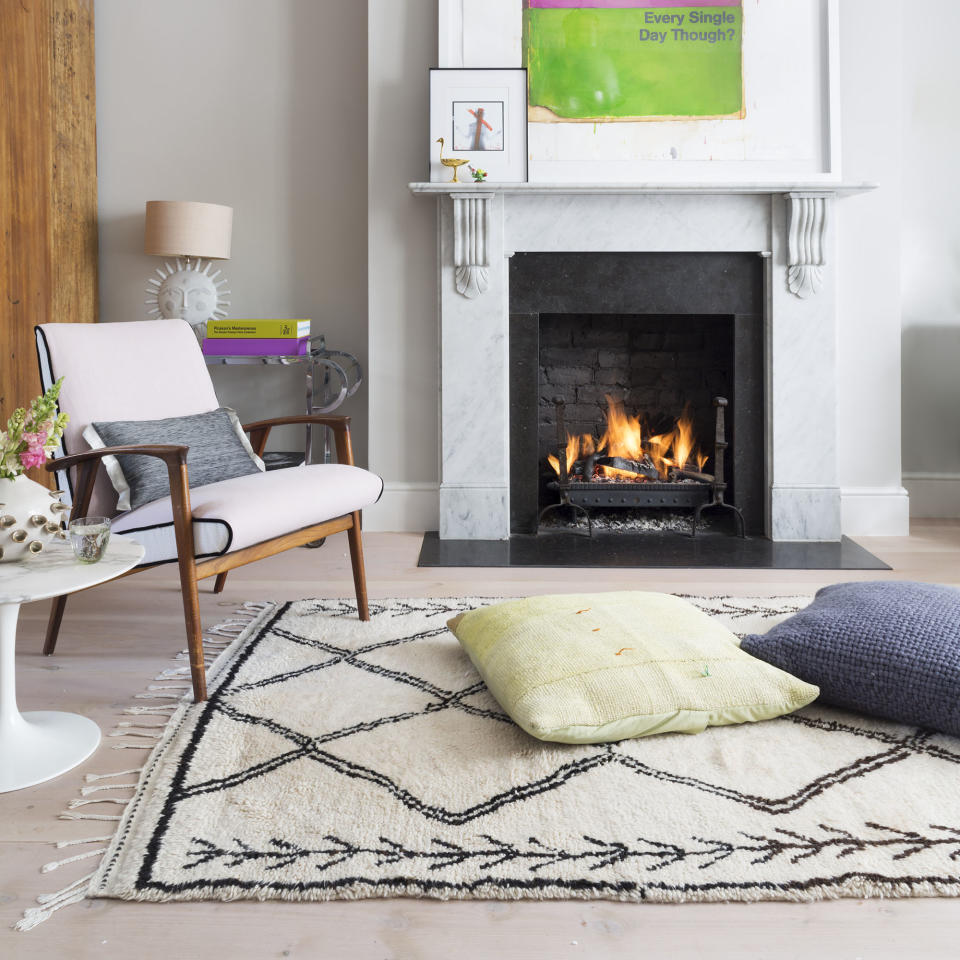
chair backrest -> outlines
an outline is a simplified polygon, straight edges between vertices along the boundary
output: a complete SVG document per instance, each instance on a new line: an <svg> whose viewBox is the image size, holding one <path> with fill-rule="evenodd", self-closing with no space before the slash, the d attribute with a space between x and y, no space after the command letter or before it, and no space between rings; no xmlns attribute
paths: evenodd
<svg viewBox="0 0 960 960"><path fill-rule="evenodd" d="M90 449L80 434L93 421L150 420L200 413L216 409L218 404L213 385L195 334L187 323L179 318L111 323L48 323L35 327L42 385L45 391L58 377L64 377L59 400L60 409L71 416L63 437L64 456ZM116 513L116 495L102 470L97 479L89 514L111 516ZM74 478L58 474L58 485L73 494Z"/></svg>

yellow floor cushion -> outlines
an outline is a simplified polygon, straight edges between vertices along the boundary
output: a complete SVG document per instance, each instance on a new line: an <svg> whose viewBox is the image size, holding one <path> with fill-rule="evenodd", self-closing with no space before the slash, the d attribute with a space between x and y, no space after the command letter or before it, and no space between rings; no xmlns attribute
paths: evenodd
<svg viewBox="0 0 960 960"><path fill-rule="evenodd" d="M701 733L706 727L764 720L792 712L816 699L819 689L743 652L736 635L686 601L668 594L635 591L541 596L509 601L463 613L448 623L496 699L522 730L541 740L575 743L607 742L667 732Z"/></svg>

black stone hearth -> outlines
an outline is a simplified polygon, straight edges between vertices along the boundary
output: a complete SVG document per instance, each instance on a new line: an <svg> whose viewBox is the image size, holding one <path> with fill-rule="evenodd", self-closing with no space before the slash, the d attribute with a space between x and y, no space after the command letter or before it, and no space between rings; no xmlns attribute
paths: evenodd
<svg viewBox="0 0 960 960"><path fill-rule="evenodd" d="M742 509L749 534L763 537L766 525L766 460L764 424L764 298L762 257L748 253L517 253L510 261L511 533L518 535L537 533L539 512L558 497L546 487L554 478L546 464L546 454L557 452L554 396L564 397L567 430L574 434L595 433L605 413L605 395L622 400L628 413L643 413L654 433L668 430L687 405L703 452L711 455L714 432L713 396L727 397L727 499Z"/></svg>
<svg viewBox="0 0 960 960"><path fill-rule="evenodd" d="M704 533L695 538L679 533L642 534L602 534L591 538L575 533L512 536L509 541L440 540L437 532L429 532L424 537L418 563L419 567L521 567L690 568L839 570L889 570L888 565L847 537L838 542L776 542L763 538L742 539L717 533Z"/></svg>

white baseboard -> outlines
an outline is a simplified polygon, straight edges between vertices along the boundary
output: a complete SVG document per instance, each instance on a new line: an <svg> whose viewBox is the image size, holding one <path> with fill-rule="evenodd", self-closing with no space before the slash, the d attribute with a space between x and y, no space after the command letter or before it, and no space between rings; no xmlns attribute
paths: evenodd
<svg viewBox="0 0 960 960"><path fill-rule="evenodd" d="M960 518L960 474L952 473L904 473L903 482L910 494L910 516L918 518Z"/></svg>
<svg viewBox="0 0 960 960"><path fill-rule="evenodd" d="M435 482L396 482L386 481L380 502L363 510L363 525L366 532L420 532L439 529L439 484Z"/></svg>
<svg viewBox="0 0 960 960"><path fill-rule="evenodd" d="M902 487L841 487L841 522L843 533L848 536L907 536L909 532L909 518L911 513L912 493Z"/></svg>

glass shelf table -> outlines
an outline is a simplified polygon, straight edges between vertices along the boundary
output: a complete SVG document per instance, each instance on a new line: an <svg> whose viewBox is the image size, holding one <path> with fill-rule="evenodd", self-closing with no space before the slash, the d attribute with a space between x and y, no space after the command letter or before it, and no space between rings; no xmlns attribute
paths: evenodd
<svg viewBox="0 0 960 960"><path fill-rule="evenodd" d="M305 380L305 413L310 414L328 414L339 408L346 399L354 395L363 381L363 371L358 359L348 352L328 349L325 342L325 336L321 334L310 338L308 353L301 355L261 355L225 356L204 355L207 366L234 365L275 365L303 367ZM310 424L306 426L304 463L310 464L314 462L315 441L314 426ZM323 427L322 462L331 462L330 433Z"/></svg>

